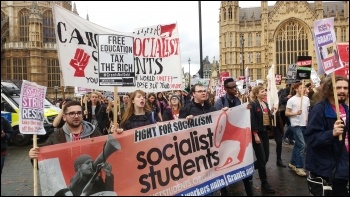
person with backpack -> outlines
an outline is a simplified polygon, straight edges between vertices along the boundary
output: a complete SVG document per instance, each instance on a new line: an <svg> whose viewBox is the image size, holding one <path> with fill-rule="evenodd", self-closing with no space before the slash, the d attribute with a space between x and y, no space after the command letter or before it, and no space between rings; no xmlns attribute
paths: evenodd
<svg viewBox="0 0 350 197"><path fill-rule="evenodd" d="M216 110L220 110L226 107L230 108L235 107L242 104L239 98L235 96L237 93L237 87L236 83L233 78L229 78L224 81L224 88L226 92L226 94L217 99L214 105L214 106ZM253 175L243 179L243 181L245 189L247 196L253 196L252 183L252 179ZM221 192L221 196L228 196L228 191L226 187L222 187L220 191ZM250 109L250 105L247 106L248 110Z"/></svg>
<svg viewBox="0 0 350 197"><path fill-rule="evenodd" d="M7 118L1 117L1 173L2 175L2 171L7 153L8 142L11 140L14 133L13 127L12 129L10 122L6 119Z"/></svg>
<svg viewBox="0 0 350 197"><path fill-rule="evenodd" d="M146 93L141 90L135 90L130 97L129 103L124 115L121 120L120 127L124 130L118 129L117 128L117 133L120 133L126 130L128 130L144 126L153 124L160 121L158 115L154 113L150 107L150 106L146 104ZM112 130L113 128L115 126L112 126Z"/></svg>

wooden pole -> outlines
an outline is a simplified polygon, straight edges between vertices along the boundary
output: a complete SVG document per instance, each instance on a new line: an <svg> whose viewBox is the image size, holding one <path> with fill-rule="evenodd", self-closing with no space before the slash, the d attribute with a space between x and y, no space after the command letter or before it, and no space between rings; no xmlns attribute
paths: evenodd
<svg viewBox="0 0 350 197"><path fill-rule="evenodd" d="M301 99L300 102L300 110L302 110L302 104L304 93L302 92L300 92ZM302 87L304 87L304 80L302 80Z"/></svg>
<svg viewBox="0 0 350 197"><path fill-rule="evenodd" d="M334 96L335 106L336 110L337 120L340 120L340 115L339 104L337 94L336 84L335 79L335 75L333 71L331 78L332 77L333 94ZM337 137L339 137L339 141L343 140L342 139L342 134Z"/></svg>
<svg viewBox="0 0 350 197"><path fill-rule="evenodd" d="M38 171L37 167L38 163L37 159L33 159L33 171L34 187L34 196L38 196ZM37 134L33 134L33 147L36 148L37 148Z"/></svg>
<svg viewBox="0 0 350 197"><path fill-rule="evenodd" d="M118 127L119 129L117 121L118 115L118 102L117 100L119 96L118 95L118 86L114 86L114 102L113 100L114 104L113 113L114 113L113 118L114 125L117 129Z"/></svg>
<svg viewBox="0 0 350 197"><path fill-rule="evenodd" d="M65 99L65 97L64 86L61 86L62 98L64 101Z"/></svg>

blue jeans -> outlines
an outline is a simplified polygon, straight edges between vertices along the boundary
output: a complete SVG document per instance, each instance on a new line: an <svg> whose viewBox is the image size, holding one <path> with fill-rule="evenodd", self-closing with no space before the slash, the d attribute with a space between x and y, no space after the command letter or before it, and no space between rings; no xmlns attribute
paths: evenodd
<svg viewBox="0 0 350 197"><path fill-rule="evenodd" d="M292 157L290 163L294 165L298 168L302 168L304 167L304 163L305 157L304 159L306 143L305 144L304 136L305 135L303 135L306 129L306 127L304 126L293 126L295 127L291 127L291 129L294 135L295 144L292 152Z"/></svg>
<svg viewBox="0 0 350 197"><path fill-rule="evenodd" d="M293 134L293 129L292 131L290 124L289 127L288 125L284 136L284 139L285 141L287 137L289 139L287 140L291 143L294 139Z"/></svg>
<svg viewBox="0 0 350 197"><path fill-rule="evenodd" d="M1 155L1 173L2 175L2 170L4 165L5 159L6 156Z"/></svg>

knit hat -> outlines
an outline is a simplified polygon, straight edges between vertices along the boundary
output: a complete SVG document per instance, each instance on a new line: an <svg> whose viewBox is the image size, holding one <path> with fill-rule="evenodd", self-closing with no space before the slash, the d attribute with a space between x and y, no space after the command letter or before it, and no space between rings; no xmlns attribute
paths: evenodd
<svg viewBox="0 0 350 197"><path fill-rule="evenodd" d="M76 173L77 172L79 168L80 168L82 164L89 160L93 161L92 157L90 155L84 154L80 156L75 160L74 165Z"/></svg>
<svg viewBox="0 0 350 197"><path fill-rule="evenodd" d="M180 102L180 100L179 96L178 96L174 94L175 95L172 95L170 99L171 101L173 97L174 99L174 97L178 99Z"/></svg>

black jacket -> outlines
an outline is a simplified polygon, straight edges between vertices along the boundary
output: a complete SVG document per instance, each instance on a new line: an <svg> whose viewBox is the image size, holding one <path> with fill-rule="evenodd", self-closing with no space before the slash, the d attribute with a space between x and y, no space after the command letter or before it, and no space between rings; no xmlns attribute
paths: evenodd
<svg viewBox="0 0 350 197"><path fill-rule="evenodd" d="M8 146L8 142L10 142L14 133L13 127L12 129L10 122L6 119L7 118L1 117L1 131L4 131L5 135L5 136L1 138L1 150L6 150L6 149Z"/></svg>
<svg viewBox="0 0 350 197"><path fill-rule="evenodd" d="M100 102L97 102L95 110L95 114L97 122L98 122L98 126L101 132L106 128L110 127L109 126L109 120L108 116L106 112L106 107L100 104ZM92 118L92 104L90 100L87 104L88 115L87 119L85 115L84 116L84 120L90 122L91 124ZM85 106L84 109L85 111Z"/></svg>
<svg viewBox="0 0 350 197"><path fill-rule="evenodd" d="M198 116L196 115L200 115L211 112L218 111L206 101L205 100L203 107L201 104L197 103L193 102L195 101L190 101L185 107L181 108L179 114L179 118L185 118L189 115Z"/></svg>
<svg viewBox="0 0 350 197"><path fill-rule="evenodd" d="M263 112L261 108L260 104L258 100L255 100L251 102L251 110L250 108L251 114L251 128L252 132L260 132L267 131L266 128L267 127L263 125ZM268 112L270 119L270 125L272 125L271 112L267 103L265 101L266 107L267 105Z"/></svg>
<svg viewBox="0 0 350 197"><path fill-rule="evenodd" d="M158 114L150 112L147 112L143 115L137 115L133 114L126 122L121 125L121 129L122 127L124 131L140 127L153 124L160 121L159 120Z"/></svg>

